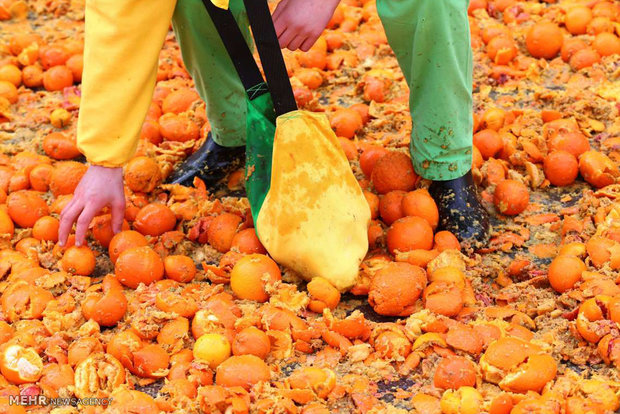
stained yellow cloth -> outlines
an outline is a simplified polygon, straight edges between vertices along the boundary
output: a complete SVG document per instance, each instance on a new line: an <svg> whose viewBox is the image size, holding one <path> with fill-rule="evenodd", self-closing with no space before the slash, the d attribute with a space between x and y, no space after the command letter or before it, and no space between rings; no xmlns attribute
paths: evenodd
<svg viewBox="0 0 620 414"><path fill-rule="evenodd" d="M77 143L80 150L91 163L111 167L122 166L132 158L137 147L140 131L150 104L156 81L159 53L166 37L177 0L159 0L155 2L148 0L87 0L85 4L85 34L84 67L81 89L82 95L77 133ZM212 0L217 7L228 8L228 0Z"/></svg>
<svg viewBox="0 0 620 414"><path fill-rule="evenodd" d="M227 9L229 4L229 0L211 0L212 3L216 6L223 9Z"/></svg>
<svg viewBox="0 0 620 414"><path fill-rule="evenodd" d="M356 283L360 264L367 252L368 246L367 231L370 218L370 209L337 138L324 114L313 113L305 111L295 111L278 117L275 134L270 189L260 210L256 226L259 237L269 253L277 262L294 270L308 280L317 276L324 277L340 290L346 290Z"/></svg>

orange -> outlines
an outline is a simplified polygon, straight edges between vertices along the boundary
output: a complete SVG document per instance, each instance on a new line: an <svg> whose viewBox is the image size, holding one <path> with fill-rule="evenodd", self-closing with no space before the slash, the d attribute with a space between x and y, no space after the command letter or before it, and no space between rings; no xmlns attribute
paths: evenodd
<svg viewBox="0 0 620 414"><path fill-rule="evenodd" d="M396 191L391 191L381 197L379 201L379 214L385 224L390 225L399 219L405 216L402 201L407 193L405 191L395 190Z"/></svg>
<svg viewBox="0 0 620 414"><path fill-rule="evenodd" d="M33 383L39 380L43 373L43 363L41 358L33 348L26 348L16 344L8 346L2 350L0 357L0 369L3 376L13 384L18 384Z"/></svg>
<svg viewBox="0 0 620 414"><path fill-rule="evenodd" d="M32 230L32 236L36 239L42 241L42 240L56 242L58 241L59 220L53 217L49 216L45 216L38 219L35 223Z"/></svg>
<svg viewBox="0 0 620 414"><path fill-rule="evenodd" d="M156 161L151 158L143 156L133 158L125 167L124 176L126 185L134 192L151 192L161 181L162 177L160 169Z"/></svg>
<svg viewBox="0 0 620 414"><path fill-rule="evenodd" d="M232 343L232 351L233 355L248 355L246 354L254 355L264 360L270 352L271 346L270 340L267 334L261 330L253 326L251 326L241 330L236 334L233 342Z"/></svg>
<svg viewBox="0 0 620 414"><path fill-rule="evenodd" d="M349 108L340 108L331 115L330 122L332 128L338 137L353 138L356 132L362 128L363 124L362 116L356 110Z"/></svg>
<svg viewBox="0 0 620 414"><path fill-rule="evenodd" d="M479 355L482 351L483 347L483 341L481 337L470 325L460 324L449 328L446 337L446 343L454 349L463 351L475 356Z"/></svg>
<svg viewBox="0 0 620 414"><path fill-rule="evenodd" d="M151 203L143 207L138 213L134 222L134 228L144 235L157 236L174 229L176 225L176 217L170 208L163 204L157 203Z"/></svg>
<svg viewBox="0 0 620 414"><path fill-rule="evenodd" d="M450 317L455 316L462 310L464 304L463 297L463 291L452 283L438 280L430 283L423 292L424 305L426 309L438 314Z"/></svg>
<svg viewBox="0 0 620 414"><path fill-rule="evenodd" d="M145 344L139 349L133 352L133 368L132 373L141 377L152 378L162 378L167 375L169 364L169 356L163 348L158 344Z"/></svg>
<svg viewBox="0 0 620 414"><path fill-rule="evenodd" d="M31 237L27 238L25 238L20 240L15 246L15 250L22 253L27 255L29 250L34 249L36 250L39 245L40 247L40 242L37 240ZM0 213L1 217L2 213Z"/></svg>
<svg viewBox="0 0 620 414"><path fill-rule="evenodd" d="M22 74L20 70L17 66L11 64L7 64L0 67L0 81L7 81L11 83L16 87L20 86L22 82Z"/></svg>
<svg viewBox="0 0 620 414"><path fill-rule="evenodd" d="M375 194L367 190L363 190L364 197L365 197L369 207L371 214L371 219L374 219L373 220L377 218L379 214L379 209L380 201L379 197Z"/></svg>
<svg viewBox="0 0 620 414"><path fill-rule="evenodd" d="M75 158L81 155L81 154L77 147L75 142L61 133L54 132L49 134L44 138L42 147L45 153L50 157L59 160L66 160Z"/></svg>
<svg viewBox="0 0 620 414"><path fill-rule="evenodd" d="M65 271L70 273L84 276L88 276L94 271L96 264L95 256L91 249L86 246L70 246L65 252L61 260L61 268Z"/></svg>
<svg viewBox="0 0 620 414"><path fill-rule="evenodd" d="M83 66L83 54L79 53L81 54L76 54L70 57L65 63L66 67L72 72L73 78L75 82L81 82L82 78Z"/></svg>
<svg viewBox="0 0 620 414"><path fill-rule="evenodd" d="M530 391L540 392L547 383L555 378L557 371L557 364L552 356L544 354L536 354L530 356L526 362L520 366L518 371L504 378L500 383L500 388L507 391L523 393Z"/></svg>
<svg viewBox="0 0 620 414"><path fill-rule="evenodd" d="M184 142L198 139L200 136L200 132L198 126L190 119L188 117L177 115L173 113L168 113L161 116L158 121L160 128L161 135L167 140L173 141Z"/></svg>
<svg viewBox="0 0 620 414"><path fill-rule="evenodd" d="M70 365L66 364L49 363L45 365L42 376L39 382L39 384L43 390L55 397L58 397L58 390L74 385L74 371Z"/></svg>
<svg viewBox="0 0 620 414"><path fill-rule="evenodd" d="M499 183L496 187L493 199L496 207L502 214L509 215L517 215L527 208L529 204L529 192L526 186L519 181L508 179Z"/></svg>
<svg viewBox="0 0 620 414"><path fill-rule="evenodd" d="M594 16L599 17L607 17L612 20L617 20L618 18L619 10L617 4L607 1L601 1L594 4L592 10Z"/></svg>
<svg viewBox="0 0 620 414"><path fill-rule="evenodd" d="M10 217L8 213L1 209L0 210L0 235L4 235L8 234L11 239L14 234L14 228L15 230L14 224Z"/></svg>
<svg viewBox="0 0 620 414"><path fill-rule="evenodd" d="M502 35L506 37L510 37L511 35L510 31L505 25L497 23L498 24L490 24L485 26L481 33L482 40L487 45L494 37Z"/></svg>
<svg viewBox="0 0 620 414"><path fill-rule="evenodd" d="M44 72L43 77L43 85L46 90L51 91L59 91L63 89L72 85L74 80L73 75L70 69L65 66L54 66Z"/></svg>
<svg viewBox="0 0 620 414"><path fill-rule="evenodd" d="M51 176L54 168L52 165L46 164L39 164L32 169L29 175L29 179L32 190L43 192L47 192L49 188L49 184L51 180Z"/></svg>
<svg viewBox="0 0 620 414"><path fill-rule="evenodd" d="M49 214L49 210L46 203L37 192L26 190L20 190L9 194L6 202L8 215L9 215L12 221L20 227L25 228L33 227L37 220Z"/></svg>
<svg viewBox="0 0 620 414"><path fill-rule="evenodd" d="M358 152L356 145L354 141L343 137L339 137L338 139L341 147L346 157L349 161L355 160L357 158Z"/></svg>
<svg viewBox="0 0 620 414"><path fill-rule="evenodd" d="M389 150L379 146L371 145L364 150L360 156L359 161L360 166L364 174L367 178L371 178L372 171L376 163L380 158L389 153Z"/></svg>
<svg viewBox="0 0 620 414"><path fill-rule="evenodd" d="M208 333L199 337L194 344L193 351L194 359L207 363L211 369L214 369L231 356L231 346L229 341L224 335L213 333Z"/></svg>
<svg viewBox="0 0 620 414"><path fill-rule="evenodd" d="M388 250L394 255L396 251L405 252L417 249L430 250L433 245L433 232L432 228L425 219L413 216L414 217L405 217L398 220L391 225L387 232L387 242Z"/></svg>
<svg viewBox="0 0 620 414"><path fill-rule="evenodd" d="M194 102L200 99L198 93L193 89L183 88L172 92L165 97L162 103L161 108L163 113L169 113L169 112L177 114L187 111Z"/></svg>
<svg viewBox="0 0 620 414"><path fill-rule="evenodd" d="M333 309L338 305L341 296L339 291L327 280L321 277L315 277L308 283L307 288L310 299L308 307L312 312L322 313L325 308Z"/></svg>
<svg viewBox="0 0 620 414"><path fill-rule="evenodd" d="M527 49L532 56L538 58L552 59L559 53L563 42L563 36L559 27L554 23L546 21L542 21L532 25L528 31L526 37L526 45Z"/></svg>
<svg viewBox="0 0 620 414"><path fill-rule="evenodd" d="M561 130L547 141L549 151L567 151L577 158L585 152L590 150L590 145L586 136L582 133L578 131L565 131Z"/></svg>
<svg viewBox="0 0 620 414"><path fill-rule="evenodd" d="M16 56L20 54L23 49L29 46L34 43L42 44L42 39L40 35L33 33L18 32L11 37L8 43L9 49L12 54Z"/></svg>
<svg viewBox="0 0 620 414"><path fill-rule="evenodd" d="M54 296L48 291L38 286L34 286L24 280L18 280L9 284L2 294L1 301L2 309L7 321L11 322L15 322L21 319L37 319L41 318L44 311L49 302L53 300Z"/></svg>
<svg viewBox="0 0 620 414"><path fill-rule="evenodd" d="M87 290L86 297L82 300L81 305L83 316L88 320L92 319L100 325L108 327L114 326L122 319L126 312L128 306L128 302L123 292L122 287L118 280L110 275L106 275L102 284L93 286Z"/></svg>
<svg viewBox="0 0 620 414"><path fill-rule="evenodd" d="M231 245L231 249L237 249L240 253L249 254L256 253L263 254L267 253L264 247L258 238L256 234L255 228L251 227L251 228L244 229L235 234L232 240Z"/></svg>
<svg viewBox="0 0 620 414"><path fill-rule="evenodd" d="M576 51L570 58L569 63L574 70L578 70L589 67L600 61L600 56L597 51L589 47Z"/></svg>
<svg viewBox="0 0 620 414"><path fill-rule="evenodd" d="M140 138L146 140L155 145L162 143L162 138L159 125L156 120L146 119L142 127L140 134Z"/></svg>
<svg viewBox="0 0 620 414"><path fill-rule="evenodd" d="M230 213L222 213L213 219L207 231L207 239L209 244L218 251L222 253L229 251L232 245L232 242L238 228L242 221L241 217Z"/></svg>
<svg viewBox="0 0 620 414"><path fill-rule="evenodd" d="M116 263L117 260L121 253L130 248L147 246L148 242L143 235L135 231L125 230L115 235L111 240L108 247L109 256L112 263Z"/></svg>
<svg viewBox="0 0 620 414"><path fill-rule="evenodd" d="M308 366L299 368L288 377L287 380L291 388L300 390L307 389L311 389L320 398L327 398L328 394L333 390L336 383L336 375L331 369Z"/></svg>
<svg viewBox="0 0 620 414"><path fill-rule="evenodd" d="M107 395L124 383L126 378L125 370L120 362L110 354L100 352L91 355L77 365L75 369L75 395L79 398L86 398L98 395Z"/></svg>
<svg viewBox="0 0 620 414"><path fill-rule="evenodd" d="M593 18L592 10L586 6L579 5L574 7L573 7L566 12L565 20L565 24L566 28L570 33L574 35L585 34L588 24Z"/></svg>
<svg viewBox="0 0 620 414"><path fill-rule="evenodd" d="M573 54L582 49L586 48L587 44L581 39L575 38L567 38L563 43L561 50L561 57L564 62L569 62L569 61Z"/></svg>
<svg viewBox="0 0 620 414"><path fill-rule="evenodd" d="M324 80L322 74L318 69L314 68L300 68L295 71L294 76L302 83L308 88L312 90L320 87Z"/></svg>
<svg viewBox="0 0 620 414"><path fill-rule="evenodd" d="M50 190L57 198L59 195L72 194L79 183L83 175L85 174L88 167L84 164L73 161L63 161L55 164L50 181Z"/></svg>
<svg viewBox="0 0 620 414"><path fill-rule="evenodd" d="M94 239L98 241L101 246L108 249L110 242L115 235L112 228L111 219L111 214L105 214L103 215L97 216L92 220L91 224L91 228L92 234ZM122 226L122 230L129 230L129 224L124 220Z"/></svg>
<svg viewBox="0 0 620 414"><path fill-rule="evenodd" d="M369 122L370 118L369 109L370 111L369 105L368 105L364 103L359 103L357 104L351 105L349 108L354 110L358 112L362 118L362 121L364 125Z"/></svg>
<svg viewBox="0 0 620 414"><path fill-rule="evenodd" d="M616 163L604 154L598 151L591 150L583 153L579 158L579 169L581 174L586 181L595 187L601 188L616 182L618 176L620 176L620 172Z"/></svg>
<svg viewBox="0 0 620 414"><path fill-rule="evenodd" d="M142 247L136 247L128 249L122 252L116 261L115 266L115 273L119 281L124 285L130 288L136 289L141 282L148 285L155 281L163 279L164 273L164 266L161 259L154 250L149 247L146 246Z"/></svg>
<svg viewBox="0 0 620 414"><path fill-rule="evenodd" d="M471 0L469 3L468 9L468 13L473 16L474 11L478 10L479 9L486 9L487 7L487 0Z"/></svg>
<svg viewBox="0 0 620 414"><path fill-rule="evenodd" d="M578 162L574 155L565 151L552 151L544 160L544 170L545 176L553 185L560 186L564 186L572 184L575 180L579 172Z"/></svg>
<svg viewBox="0 0 620 414"><path fill-rule="evenodd" d="M549 282L554 290L561 293L571 289L581 278L582 273L586 270L586 267L582 260L575 256L567 255L563 255L555 258L551 263L548 269L548 276Z"/></svg>
<svg viewBox="0 0 620 414"><path fill-rule="evenodd" d="M450 249L461 250L460 244L458 240L455 235L448 231L440 231L435 234L434 239L434 249L436 249L440 252Z"/></svg>
<svg viewBox="0 0 620 414"><path fill-rule="evenodd" d="M368 296L368 300L370 304L376 312L382 315L397 316L407 316L413 313L415 309L415 303L419 298L427 282L426 273L422 268L403 262L391 262L384 267L377 271L371 282Z"/></svg>
<svg viewBox="0 0 620 414"><path fill-rule="evenodd" d="M587 34L591 35L595 35L606 32L610 33L614 33L614 23L607 17L599 16L593 18L588 25L587 30Z"/></svg>
<svg viewBox="0 0 620 414"><path fill-rule="evenodd" d="M165 276L178 282L186 283L191 281L194 279L196 272L196 267L193 261L190 257L183 255L173 255L165 257L164 262Z"/></svg>
<svg viewBox="0 0 620 414"><path fill-rule="evenodd" d="M493 399L489 407L489 414L510 414L514 406L513 398L508 394L501 394Z"/></svg>
<svg viewBox="0 0 620 414"><path fill-rule="evenodd" d="M592 45L597 52L602 56L609 56L615 54L620 54L620 38L612 33L605 32L597 34L595 38Z"/></svg>
<svg viewBox="0 0 620 414"><path fill-rule="evenodd" d="M269 296L265 289L268 284L272 284L281 280L281 274L277 264L266 255L258 254L251 254L240 259L233 268L230 278L230 287L237 297L241 299L252 300L259 302L264 302L268 300Z"/></svg>
<svg viewBox="0 0 620 414"><path fill-rule="evenodd" d="M217 385L228 387L233 387L237 386L242 387L248 390L254 385L260 382L268 382L271 377L270 369L264 361L256 356L252 355L242 355L238 356L232 356L217 367L215 380Z"/></svg>
<svg viewBox="0 0 620 414"><path fill-rule="evenodd" d="M589 257L593 265L598 268L602 267L603 265L611 259L611 250L616 244L613 240L600 236L592 236L586 244L586 250Z"/></svg>
<svg viewBox="0 0 620 414"><path fill-rule="evenodd" d="M17 102L18 97L18 93L17 89L13 83L4 80L0 80L0 97L7 99L9 103L13 103Z"/></svg>
<svg viewBox="0 0 620 414"><path fill-rule="evenodd" d="M434 230L438 226L439 216L437 205L426 189L418 189L405 195L402 200L402 210L406 216L416 216L425 219Z"/></svg>
<svg viewBox="0 0 620 414"><path fill-rule="evenodd" d="M461 387L468 386L473 387L476 383L476 371L475 366L472 361L464 357L456 356L450 356L441 360L437 366L433 379L435 387L445 389L457 389Z"/></svg>
<svg viewBox="0 0 620 414"><path fill-rule="evenodd" d="M493 157L503 148L503 144L502 140L500 136L495 130L491 129L484 129L474 134L473 138L473 142L475 146L480 152L483 158L486 159Z"/></svg>
<svg viewBox="0 0 620 414"><path fill-rule="evenodd" d="M413 168L409 155L402 152L392 151L381 157L375 164L371 174L371 179L375 188L380 195L394 190L409 191L413 190L418 177Z"/></svg>
<svg viewBox="0 0 620 414"><path fill-rule="evenodd" d="M63 46L59 45L55 45L51 46L44 46L40 48L39 53L39 58L44 69L49 69L55 66L62 65L68 60L70 56L67 50Z"/></svg>
<svg viewBox="0 0 620 414"><path fill-rule="evenodd" d="M499 35L491 39L487 45L487 55L496 65L505 65L511 62L516 56L518 51L515 42L511 38Z"/></svg>

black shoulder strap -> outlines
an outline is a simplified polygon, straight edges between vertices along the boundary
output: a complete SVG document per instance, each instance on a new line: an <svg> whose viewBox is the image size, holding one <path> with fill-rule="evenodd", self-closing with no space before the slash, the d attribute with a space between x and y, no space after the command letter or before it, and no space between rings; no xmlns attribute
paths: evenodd
<svg viewBox="0 0 620 414"><path fill-rule="evenodd" d="M202 0L217 30L250 99L270 91L276 115L280 115L296 110L297 106L292 90L267 2L267 0L244 0L244 2L267 82L268 90L265 86L265 82L250 50L232 14L229 9L221 9L212 4L211 0Z"/></svg>
<svg viewBox="0 0 620 414"><path fill-rule="evenodd" d="M274 26L269 8L266 0L244 0L245 7L247 12L255 42L258 50L262 65L274 105L275 112L278 116L297 109L296 102L292 90Z"/></svg>
<svg viewBox="0 0 620 414"><path fill-rule="evenodd" d="M242 83L251 101L255 97L268 92L265 82L249 47L230 10L218 8L209 0L203 0L203 3L218 32Z"/></svg>

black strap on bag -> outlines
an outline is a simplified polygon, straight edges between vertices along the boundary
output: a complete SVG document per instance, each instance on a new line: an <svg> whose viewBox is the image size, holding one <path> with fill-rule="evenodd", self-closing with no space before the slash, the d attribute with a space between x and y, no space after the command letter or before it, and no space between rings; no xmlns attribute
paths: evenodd
<svg viewBox="0 0 620 414"><path fill-rule="evenodd" d="M267 82L268 88L241 31L229 9L221 9L212 4L211 0L202 0L219 34L250 100L265 93L270 92L277 116L296 110L297 106L292 90L267 2L267 0L244 0L246 9Z"/></svg>

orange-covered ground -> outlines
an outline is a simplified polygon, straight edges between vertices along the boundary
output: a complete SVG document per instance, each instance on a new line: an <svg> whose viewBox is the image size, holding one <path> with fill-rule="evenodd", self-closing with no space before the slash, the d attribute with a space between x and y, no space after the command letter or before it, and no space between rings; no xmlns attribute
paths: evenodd
<svg viewBox="0 0 620 414"><path fill-rule="evenodd" d="M465 252L451 233L437 231L437 209L422 180L416 179L407 158L410 127L407 86L385 38L373 0L343 0L324 35L309 53L284 52L299 107L327 114L367 198L373 217L368 233L369 253L361 267L358 285L342 294L322 278L306 283L271 260L256 237L246 199L238 196L243 186L243 171L232 173L225 188L213 194L198 181L193 188L161 184L174 166L200 144L210 128L171 31L161 52L157 87L143 128L139 153L125 168L127 204L125 230L114 237L106 210L91 225L88 247L57 246L58 217L86 168L75 144L83 45L83 2L64 0L0 0L0 412L51 412L52 406L11 406L12 395L113 399L106 412L304 413L361 412L474 414L535 413L607 413L620 409L620 278L620 168L620 3L606 0L519 1L515 0L472 0L469 11L474 55L474 174L492 218L493 234L487 248ZM53 413L104 412L104 406L63 406Z"/></svg>

